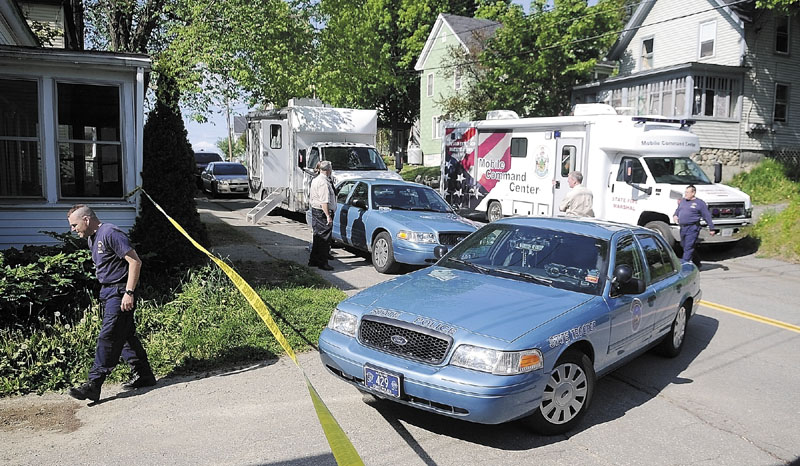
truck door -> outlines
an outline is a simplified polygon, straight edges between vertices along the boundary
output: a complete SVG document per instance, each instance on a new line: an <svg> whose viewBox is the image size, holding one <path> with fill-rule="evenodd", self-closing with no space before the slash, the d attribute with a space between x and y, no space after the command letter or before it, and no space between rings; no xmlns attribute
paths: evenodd
<svg viewBox="0 0 800 466"><path fill-rule="evenodd" d="M553 197L553 216L560 215L559 207L562 201L570 189L567 179L570 172L576 170L580 170L583 165L583 153L582 146L583 140L578 138L559 138L556 145L556 164L554 172ZM586 178L585 172L583 177Z"/></svg>
<svg viewBox="0 0 800 466"><path fill-rule="evenodd" d="M263 120L261 134L261 181L264 189L277 188L290 188L290 170L294 169L294 159L289 152L289 145L286 120Z"/></svg>
<svg viewBox="0 0 800 466"><path fill-rule="evenodd" d="M642 209L639 203L649 198L648 194L634 186L646 186L648 177L640 158L628 155L617 155L611 173L607 173L610 192L610 202L606 207L606 219L633 224L637 223ZM623 170L626 160L631 160L632 166L632 177L631 184L625 183Z"/></svg>

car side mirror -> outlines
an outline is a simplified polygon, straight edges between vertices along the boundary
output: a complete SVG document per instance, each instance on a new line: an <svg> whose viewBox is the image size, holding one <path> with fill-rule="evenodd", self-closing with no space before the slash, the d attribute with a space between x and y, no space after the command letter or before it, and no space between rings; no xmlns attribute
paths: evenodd
<svg viewBox="0 0 800 466"><path fill-rule="evenodd" d="M642 294L645 290L645 284L644 280L638 279L633 277L633 270L628 264L621 264L615 268L612 280L612 286L617 293L622 294Z"/></svg>
<svg viewBox="0 0 800 466"><path fill-rule="evenodd" d="M439 245L434 248L434 255L436 259L440 259L448 252L448 248L445 246Z"/></svg>
<svg viewBox="0 0 800 466"><path fill-rule="evenodd" d="M365 203L367 202L362 199L355 199L351 200L351 205L358 208L363 209L367 209L367 204Z"/></svg>
<svg viewBox="0 0 800 466"><path fill-rule="evenodd" d="M623 179L626 184L631 184L633 177L632 171L633 173L633 165L632 160L628 159L623 162Z"/></svg>

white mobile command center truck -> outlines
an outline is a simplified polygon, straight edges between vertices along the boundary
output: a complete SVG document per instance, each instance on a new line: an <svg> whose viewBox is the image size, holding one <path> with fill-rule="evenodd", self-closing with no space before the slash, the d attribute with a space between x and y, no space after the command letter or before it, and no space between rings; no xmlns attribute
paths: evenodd
<svg viewBox="0 0 800 466"><path fill-rule="evenodd" d="M250 197L261 202L247 214L248 221L255 223L275 208L280 206L290 211L302 212L308 209L308 192L317 162L328 159L332 164L334 182L360 177L401 179L400 175L388 170L375 147L377 130L377 111L326 107L317 99L291 99L286 107L278 110L250 113L246 116L247 126L247 154Z"/></svg>
<svg viewBox="0 0 800 466"><path fill-rule="evenodd" d="M672 221L673 214L688 185L695 184L698 196L707 203L712 214L716 235L712 237L704 228L700 240L713 243L733 242L743 237L752 223L750 197L740 190L721 184L721 166L716 167L714 183L689 157L700 149L698 137L690 131L691 121L652 117L619 116L612 107L604 104L577 104L574 116L519 119L512 111L490 112L488 120L444 123L440 191L448 202L463 214L482 213L489 222L505 216L560 216L559 206L569 189L567 178L570 171L579 170L584 176L583 184L593 192L594 200L593 209L597 218L643 226L659 231L673 246L679 239L679 226Z"/></svg>

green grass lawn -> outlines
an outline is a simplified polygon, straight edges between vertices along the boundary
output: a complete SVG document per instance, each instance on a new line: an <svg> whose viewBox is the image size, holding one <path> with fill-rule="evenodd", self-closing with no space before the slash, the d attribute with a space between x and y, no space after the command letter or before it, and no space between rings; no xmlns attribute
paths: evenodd
<svg viewBox="0 0 800 466"><path fill-rule="evenodd" d="M800 264L800 183L788 177L789 169L772 159L766 159L750 171L738 174L733 178L729 184L737 187L750 195L753 203L758 205L781 204L789 205L779 213L769 212L761 216L753 230L752 236L759 242L758 256L769 257Z"/></svg>

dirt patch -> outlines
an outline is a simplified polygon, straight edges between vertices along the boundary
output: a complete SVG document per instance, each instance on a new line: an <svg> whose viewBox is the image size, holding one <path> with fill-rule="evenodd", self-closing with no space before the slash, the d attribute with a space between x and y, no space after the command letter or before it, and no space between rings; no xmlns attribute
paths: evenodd
<svg viewBox="0 0 800 466"><path fill-rule="evenodd" d="M82 425L76 415L79 405L71 401L55 401L32 404L27 403L11 406L0 406L0 431L14 431L23 429L46 430L64 433L75 432Z"/></svg>

